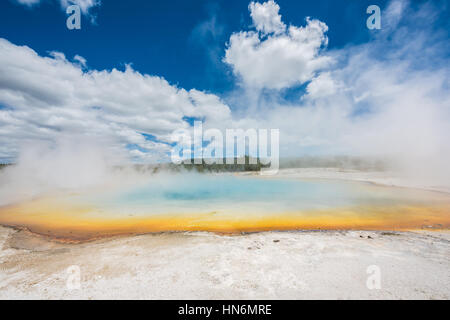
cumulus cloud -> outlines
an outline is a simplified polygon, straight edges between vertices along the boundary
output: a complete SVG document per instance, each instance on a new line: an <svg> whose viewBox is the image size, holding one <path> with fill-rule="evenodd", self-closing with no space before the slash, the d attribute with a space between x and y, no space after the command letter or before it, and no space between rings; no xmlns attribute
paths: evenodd
<svg viewBox="0 0 450 320"><path fill-rule="evenodd" d="M243 109L250 104L244 94L251 88L272 88L256 97L257 109L248 108L237 121L243 128L280 128L280 155L285 156L314 155L354 155L385 160L395 169L414 179L422 179L428 183L447 184L450 179L450 146L448 142L450 131L450 76L446 33L436 32L435 20L439 18L439 8L427 3L414 9L407 1L393 0L383 9L384 27L374 35L371 41L321 53L319 47L325 44L324 33L326 26L319 21L309 19L305 28L290 27L283 33L263 37L255 31L233 33L227 50L225 60L241 78L244 90L239 90L230 95L229 101ZM292 87L300 83L306 83L305 93L297 100L285 99L281 89ZM300 68L299 60L311 62L322 57L328 60L318 68ZM304 59L305 53L297 48L309 45L317 54L310 54L311 59ZM295 32L300 30L304 41L294 42Z"/></svg>
<svg viewBox="0 0 450 320"><path fill-rule="evenodd" d="M186 117L202 118L209 124L226 121L230 116L230 109L216 96L193 89L189 91L171 85L164 79L156 76L144 75L127 66L124 70L85 70L81 67L86 64L85 59L75 55L74 61L70 61L61 53L52 51L48 57L40 56L30 48L25 46L17 46L4 39L0 39L0 105L4 106L0 111L0 158L12 158L17 155L21 145L28 141L50 141L62 133L74 133L92 137L108 138L115 143L110 147L120 149L138 160L146 153L145 160L161 158L170 151L170 135L174 130L189 127Z"/></svg>
<svg viewBox="0 0 450 320"><path fill-rule="evenodd" d="M231 35L225 54L224 61L232 67L234 74L242 80L244 86L255 88L281 89L303 84L313 78L316 72L329 66L332 61L331 57L322 54L321 49L327 45L328 40L325 34L328 29L327 25L319 20L306 18L306 26L297 27L292 25L287 28L281 21L281 17L278 13L279 7L276 3L271 1L261 4L252 2L249 7L254 26L258 32L252 31L242 31Z"/></svg>
<svg viewBox="0 0 450 320"><path fill-rule="evenodd" d="M87 67L87 60L83 57L79 55L75 55L73 59L73 60L78 62L82 67Z"/></svg>
<svg viewBox="0 0 450 320"><path fill-rule="evenodd" d="M273 33L278 34L284 32L286 28L285 24L281 20L281 16L279 13L280 7L272 0L264 3L251 2L249 6L250 14L254 24L256 30L260 31L264 34L268 34Z"/></svg>
<svg viewBox="0 0 450 320"><path fill-rule="evenodd" d="M338 85L335 81L331 76L329 72L323 72L310 81L306 89L308 98L316 99L320 97L332 95L336 92Z"/></svg>
<svg viewBox="0 0 450 320"><path fill-rule="evenodd" d="M102 5L101 4L101 0L59 0L61 4L62 8L66 8L71 5L77 5L79 6L82 13L87 15L88 14L90 9L94 7Z"/></svg>
<svg viewBox="0 0 450 320"><path fill-rule="evenodd" d="M280 129L280 156L319 155L358 155L386 159L399 169L407 171L415 177L423 176L435 183L450 182L450 146L448 142L450 130L450 84L448 35L434 25L441 11L429 3L412 8L407 1L393 0L384 8L382 29L373 34L371 41L335 50L325 50L327 25L310 17L302 27L290 26L283 29L278 5L271 2L249 5L255 30L238 32L231 35L224 59L241 81L238 90L223 97L193 89L188 91L170 84L160 77L141 74L129 66L122 70L88 70L86 60L78 56L70 60L61 53L54 52L49 56L40 56L27 46L17 46L4 39L0 40L0 158L8 159L17 156L20 146L32 141L52 141L62 133L80 133L84 136L106 139L104 144L117 153L125 153L134 160L145 161L163 157L170 151L171 133L176 130L191 130L186 118L204 119L204 128L251 128ZM259 109L249 109L243 91L269 89L256 100ZM285 99L283 89L305 84L304 94L299 99Z"/></svg>

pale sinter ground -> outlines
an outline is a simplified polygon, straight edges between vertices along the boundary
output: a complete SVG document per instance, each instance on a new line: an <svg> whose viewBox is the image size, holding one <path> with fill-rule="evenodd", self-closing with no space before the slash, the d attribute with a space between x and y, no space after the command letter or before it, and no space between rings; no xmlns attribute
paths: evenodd
<svg viewBox="0 0 450 320"><path fill-rule="evenodd" d="M58 244L22 231L0 227L0 299L104 299L320 299L450 299L450 231L394 232L350 231L296 232L267 232L235 236L221 236L209 233L187 233L151 234L110 239L81 244ZM328 169L282 170L279 174L295 177L343 179L369 181L382 184L415 187L445 191L450 189L446 186L417 186L401 179L390 178L386 173L364 173L353 171L339 171ZM379 266L382 288L369 290L366 284L368 277L367 268L373 265ZM68 268L74 265L79 266L81 273L80 289L70 289L66 283L72 284Z"/></svg>
<svg viewBox="0 0 450 320"><path fill-rule="evenodd" d="M74 245L53 243L26 233L7 228L0 228L0 298L5 299L164 299L385 299L448 299L450 295L450 232L387 232L355 231L290 232L268 232L234 236L222 236L206 233L179 233L132 236ZM381 273L381 288L369 290L366 284L368 277L367 268L372 265L378 266ZM70 289L67 285L69 278L68 268L73 265L79 266L81 273L80 289Z"/></svg>

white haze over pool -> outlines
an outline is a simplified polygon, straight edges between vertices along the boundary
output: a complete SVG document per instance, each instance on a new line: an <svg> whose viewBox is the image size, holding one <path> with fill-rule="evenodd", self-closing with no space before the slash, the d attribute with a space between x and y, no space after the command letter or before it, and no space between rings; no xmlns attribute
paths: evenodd
<svg viewBox="0 0 450 320"><path fill-rule="evenodd" d="M450 142L450 89L448 7L446 1L389 0L382 8L382 29L367 31L362 18L360 36L369 35L369 41L334 45L340 41L327 16L315 17L306 12L289 13L274 0L248 4L248 25L242 15L240 27L231 31L215 13L191 31L202 33L209 58L219 68L210 74L224 78L231 88L227 91L180 87L176 78L143 73L146 64L126 60L137 52L121 52L124 64L119 69L106 59L98 70L88 47L76 46L80 51L56 52L63 47L46 47L50 42L20 40L20 34L0 37L0 163L15 163L0 170L0 298L89 299L95 298L216 299L346 299L350 298L445 299L450 298ZM332 158L336 156L356 157L382 163L386 171L357 171L342 167L281 169L278 175L269 177L251 173L204 174L158 170L146 165L167 161L172 149L171 136L178 130L194 131L190 120L202 119L204 129L278 129L280 133L280 160L305 156ZM373 265L382 268L382 290L367 290L366 273ZM68 265L81 267L82 290L67 290ZM64 9L70 1L80 5L84 17L95 19L90 9L101 6L98 0L59 0ZM16 0L35 10L41 0ZM228 33L220 45L211 40L223 31ZM346 25L358 26L356 14Z"/></svg>
<svg viewBox="0 0 450 320"><path fill-rule="evenodd" d="M149 177L148 182L142 182L137 186L132 186L116 189L99 191L92 194L73 196L72 201L86 203L109 215L131 215L145 216L157 214L166 214L181 213L188 214L211 213L239 213L260 215L289 212L298 212L304 210L321 210L358 207L363 206L380 207L429 205L431 200L436 205L449 203L450 198L431 192L420 191L413 189L400 189L380 187L357 182L314 179L266 178L250 176L232 176L227 174L213 175L186 173L179 174L159 174Z"/></svg>
<svg viewBox="0 0 450 320"><path fill-rule="evenodd" d="M171 151L170 138L175 129L193 130L185 118L204 119L204 128L280 129L280 157L311 155L346 155L382 158L409 177L427 183L441 184L450 182L449 106L448 31L436 28L436 21L442 19L439 5L429 2L415 6L407 0L392 0L383 9L383 26L368 42L331 49L327 48L329 34L327 22L312 18L290 25L283 17L283 7L272 1L250 5L248 14L253 23L243 30L235 30L223 46L222 61L235 75L233 90L220 95L199 90L179 88L157 75L144 74L127 65L124 70L95 70L80 66L80 56L71 60L61 52L42 55L29 46L13 44L9 39L0 39L0 104L5 107L0 108L0 160L10 162L21 162L27 147L41 144L44 140L56 144L61 136L82 134L88 140L103 140L101 144L114 154L135 162L144 163L166 160ZM289 89L299 95L294 100L285 96ZM68 184L77 181L69 177Z"/></svg>
<svg viewBox="0 0 450 320"><path fill-rule="evenodd" d="M257 173L249 174L178 172L163 170L154 171L154 167L137 167L118 162L116 158L110 156L109 149L100 143L80 139L75 141L63 140L57 145L37 145L27 148L17 164L0 170L0 224L26 227L39 233L79 239L89 239L104 235L140 232L197 230L227 232L266 230L326 228L367 228L371 229L416 228L426 225L436 228L448 227L450 220L450 194L416 189L387 187L362 182L313 178L299 178L294 175L261 176Z"/></svg>

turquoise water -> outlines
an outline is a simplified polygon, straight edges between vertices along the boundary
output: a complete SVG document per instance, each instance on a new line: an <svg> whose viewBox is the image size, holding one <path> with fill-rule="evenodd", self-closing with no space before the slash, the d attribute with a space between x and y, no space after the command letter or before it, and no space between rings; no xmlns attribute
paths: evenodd
<svg viewBox="0 0 450 320"><path fill-rule="evenodd" d="M388 188L365 183L331 180L308 180L267 178L244 176L183 174L179 175L155 177L148 182L135 187L94 195L86 200L98 208L111 214L132 214L143 215L167 213L191 213L248 211L273 212L342 208L357 206L386 206L417 205L429 205L439 204L448 201L448 197L443 197L436 193L403 188Z"/></svg>
<svg viewBox="0 0 450 320"><path fill-rule="evenodd" d="M125 180L117 185L117 180L106 185L101 190L97 187L83 190L78 193L62 193L13 207L9 207L0 212L0 221L5 224L25 226L39 232L57 234L61 237L95 238L101 234L108 235L116 234L174 231L250 232L261 230L334 229L377 229L390 230L423 228L450 228L450 199L449 194L411 189L376 186L372 184L339 180L300 179L272 177L188 174L169 175L159 174Z"/></svg>

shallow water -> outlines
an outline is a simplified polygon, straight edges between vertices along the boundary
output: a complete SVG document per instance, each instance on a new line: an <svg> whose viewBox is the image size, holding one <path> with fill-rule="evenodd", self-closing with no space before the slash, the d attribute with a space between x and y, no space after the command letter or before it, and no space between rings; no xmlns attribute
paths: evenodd
<svg viewBox="0 0 450 320"><path fill-rule="evenodd" d="M372 206L389 207L401 205L422 206L444 204L448 203L449 197L438 193L406 188L388 188L365 183L342 181L312 179L308 180L252 177L192 175L183 176L178 180L155 180L141 186L124 190L100 193L87 196L82 196L77 200L102 209L110 214L132 213L145 216L153 214L176 213L195 213L221 210L232 212L243 210L254 211L255 209L264 214L275 212L289 212L305 210L331 209L361 206Z"/></svg>
<svg viewBox="0 0 450 320"><path fill-rule="evenodd" d="M298 229L385 229L448 228L450 219L450 198L448 194L414 189L377 186L367 183L313 179L308 180L271 178L247 176L185 174L172 176L155 176L147 182L132 186L108 188L75 194L51 196L0 209L0 223L26 226L37 232L62 236L92 237L110 234L157 231L201 230L227 232Z"/></svg>

